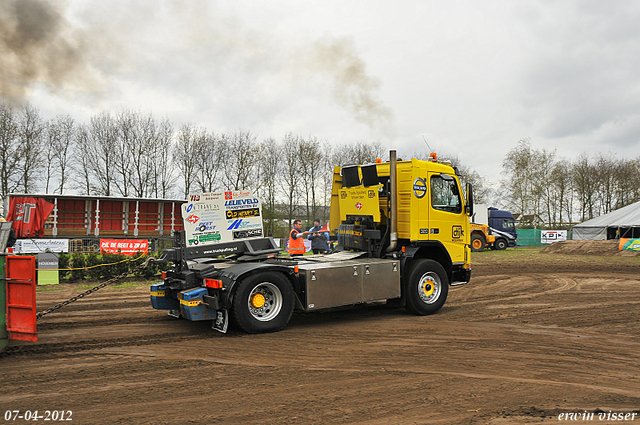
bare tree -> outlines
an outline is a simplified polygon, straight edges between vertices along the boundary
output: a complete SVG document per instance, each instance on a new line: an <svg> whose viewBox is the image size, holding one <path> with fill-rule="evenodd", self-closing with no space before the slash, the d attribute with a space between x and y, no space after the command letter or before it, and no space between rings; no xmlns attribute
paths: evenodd
<svg viewBox="0 0 640 425"><path fill-rule="evenodd" d="M74 119L70 115L64 116L57 116L54 122L58 129L57 136L59 137L54 140L54 159L59 169L59 184L56 191L61 194L63 193L68 176L67 177L70 161L69 157L73 146L73 142L75 138L77 127Z"/></svg>
<svg viewBox="0 0 640 425"><path fill-rule="evenodd" d="M117 167L120 177L117 182L122 196L134 195L138 197L145 197L154 191L150 187L152 179L152 173L151 154L156 140L157 124L152 114L142 115L139 111L123 110L116 114L116 121L118 129L117 158Z"/></svg>
<svg viewBox="0 0 640 425"><path fill-rule="evenodd" d="M84 145L78 145L83 151L77 153L80 155L86 155L86 161L82 159L87 165L87 171L90 172L95 179L95 190L99 195L112 196L116 180L117 134L117 129L116 124L112 116L107 112L103 112L98 115L91 117L86 137L81 139Z"/></svg>
<svg viewBox="0 0 640 425"><path fill-rule="evenodd" d="M260 160L258 170L258 180L262 182L257 193L262 202L263 221L265 229L265 233L273 235L276 230L275 222L276 216L276 204L278 189L277 184L280 173L282 156L282 149L275 139L269 138L263 141L259 147L259 152Z"/></svg>
<svg viewBox="0 0 640 425"><path fill-rule="evenodd" d="M77 130L74 145L74 150L76 154L71 162L71 167L74 171L73 188L79 190L82 195L92 195L95 191L93 180L94 171L92 167L92 162L89 154L85 154L93 149L91 141L90 130L89 126L84 125L80 125Z"/></svg>
<svg viewBox="0 0 640 425"><path fill-rule="evenodd" d="M211 192L217 189L221 189L219 178L223 165L222 153L225 149L226 143L226 136L213 133L203 133L198 135L197 142L197 149L200 153L197 157L197 165L198 171L196 175L196 182L202 192Z"/></svg>
<svg viewBox="0 0 640 425"><path fill-rule="evenodd" d="M556 201L554 205L555 207L553 217L553 221L549 223L561 226L565 225L565 217L568 225L572 222L573 208L573 194L571 176L571 165L566 159L560 159L555 163L549 179L549 184L552 189L553 196ZM556 221L556 213L558 218Z"/></svg>
<svg viewBox="0 0 640 425"><path fill-rule="evenodd" d="M614 158L612 154L599 154L595 161L596 177L598 181L598 200L599 214L606 214L612 211L615 205L616 183L617 183L615 171L620 167L621 161Z"/></svg>
<svg viewBox="0 0 640 425"><path fill-rule="evenodd" d="M534 159L532 153L529 139L523 139L518 142L518 145L507 153L503 161L502 167L503 169L502 173L507 177L502 183L503 188L509 197L509 206L510 210L523 215L533 213L534 209L533 179L532 172Z"/></svg>
<svg viewBox="0 0 640 425"><path fill-rule="evenodd" d="M580 212L581 220L591 219L595 217L596 207L596 195L598 182L596 176L597 171L594 165L589 159L587 154L581 154L574 164L572 171L574 187L580 208Z"/></svg>
<svg viewBox="0 0 640 425"><path fill-rule="evenodd" d="M380 142L374 142L368 143L360 140L359 142L351 144L344 144L334 148L333 157L335 165L341 166L345 165L374 163L376 159L388 157L386 150Z"/></svg>
<svg viewBox="0 0 640 425"><path fill-rule="evenodd" d="M175 185L176 179L175 171L173 167L172 152L173 127L168 119L163 119L158 125L155 140L151 147L149 154L150 170L151 175L152 189L155 197L160 198L167 198L171 195Z"/></svg>
<svg viewBox="0 0 640 425"><path fill-rule="evenodd" d="M295 210L296 201L300 193L301 188L299 186L300 180L300 172L299 172L301 160L300 155L300 145L301 141L299 137L289 133L284 136L282 146L282 153L283 157L281 163L282 165L281 186L285 196L287 208L288 227L291 228L292 222Z"/></svg>
<svg viewBox="0 0 640 425"><path fill-rule="evenodd" d="M19 176L19 171L18 166L20 158L18 144L18 120L14 111L8 104L0 103L0 195L4 199L7 195L15 190Z"/></svg>
<svg viewBox="0 0 640 425"><path fill-rule="evenodd" d="M320 168L322 164L322 153L319 140L313 136L308 139L301 139L299 148L301 163L299 168L302 182L303 184L306 203L306 217L307 223L311 222L316 218L319 204L316 196L317 188L320 182Z"/></svg>
<svg viewBox="0 0 640 425"><path fill-rule="evenodd" d="M617 166L612 172L615 182L615 209L620 208L635 202L640 201L640 157L633 159L620 159Z"/></svg>
<svg viewBox="0 0 640 425"><path fill-rule="evenodd" d="M203 128L198 128L192 123L184 123L180 128L176 137L176 143L173 149L173 160L178 169L178 172L183 179L184 197L186 198L190 192L197 171L198 157L201 153L198 149L198 140L205 131Z"/></svg>
<svg viewBox="0 0 640 425"><path fill-rule="evenodd" d="M26 194L35 188L40 170L43 140L45 126L37 110L29 104L23 107L19 122L18 133L19 141L19 145L18 149L20 160L18 167L20 171L20 187Z"/></svg>
<svg viewBox="0 0 640 425"><path fill-rule="evenodd" d="M226 155L223 164L222 180L226 189L235 190L257 189L260 182L256 181L255 177L255 173L257 169L256 163L258 159L258 147L256 141L256 136L249 131L240 130L224 138Z"/></svg>
<svg viewBox="0 0 640 425"><path fill-rule="evenodd" d="M72 117L68 116L58 116L54 119L49 121L46 125L45 137L47 141L44 151L46 162L44 166L45 193L49 193L50 185L54 178L58 177L58 187L54 189L54 193L58 191L62 193L66 181L69 159L70 148L74 138L75 126L75 122Z"/></svg>
<svg viewBox="0 0 640 425"><path fill-rule="evenodd" d="M332 162L333 154L333 147L326 139L322 144L323 157L322 164L322 172L321 172L323 184L322 190L323 198L323 204L325 207L331 204L332 189L333 185L334 169L336 165ZM323 214L321 218L325 221L328 221L330 217Z"/></svg>
<svg viewBox="0 0 640 425"><path fill-rule="evenodd" d="M539 150L532 149L532 170L531 168L533 202L534 208L533 213L542 216L546 216L546 222L550 223L555 220L553 216L553 212L555 208L556 199L553 190L553 186L549 183L549 178L555 165L555 150L549 151L545 149Z"/></svg>

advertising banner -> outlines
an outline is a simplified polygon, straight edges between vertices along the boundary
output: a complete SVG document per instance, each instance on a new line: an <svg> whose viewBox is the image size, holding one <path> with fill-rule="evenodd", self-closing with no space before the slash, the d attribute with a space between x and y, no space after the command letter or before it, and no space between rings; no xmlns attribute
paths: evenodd
<svg viewBox="0 0 640 425"><path fill-rule="evenodd" d="M554 242L563 241L567 240L567 230L541 230L541 244L550 244Z"/></svg>
<svg viewBox="0 0 640 425"><path fill-rule="evenodd" d="M48 252L69 252L69 243L68 239L18 239L13 248L13 252L17 254L37 253Z"/></svg>
<svg viewBox="0 0 640 425"><path fill-rule="evenodd" d="M145 239L100 239L100 249L101 253L105 253L129 255L137 255L138 253L147 254L149 247L149 241Z"/></svg>
<svg viewBox="0 0 640 425"><path fill-rule="evenodd" d="M23 197L10 197L9 210L7 216L7 221L13 222L13 226L18 238L35 237L42 237L44 234L44 224L55 206L41 198Z"/></svg>
<svg viewBox="0 0 640 425"><path fill-rule="evenodd" d="M620 238L619 245L619 250L621 251L625 250L636 251L640 251L640 239Z"/></svg>
<svg viewBox="0 0 640 425"><path fill-rule="evenodd" d="M227 192L207 193L189 195L187 203L182 204L182 213L187 245L189 247L215 244L225 242L230 242L253 237L263 237L263 230L260 201L249 191L225 191Z"/></svg>
<svg viewBox="0 0 640 425"><path fill-rule="evenodd" d="M59 284L59 276L58 267L59 259L57 253L38 253L37 258L37 285L48 285Z"/></svg>

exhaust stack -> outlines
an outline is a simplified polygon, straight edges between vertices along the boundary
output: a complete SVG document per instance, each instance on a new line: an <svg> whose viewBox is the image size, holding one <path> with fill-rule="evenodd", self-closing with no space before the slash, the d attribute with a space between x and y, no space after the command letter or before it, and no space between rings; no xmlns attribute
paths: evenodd
<svg viewBox="0 0 640 425"><path fill-rule="evenodd" d="M391 221L390 244L387 248L387 252L395 251L398 237L397 232L397 168L396 151L391 149L390 154L390 188L391 194L390 201Z"/></svg>

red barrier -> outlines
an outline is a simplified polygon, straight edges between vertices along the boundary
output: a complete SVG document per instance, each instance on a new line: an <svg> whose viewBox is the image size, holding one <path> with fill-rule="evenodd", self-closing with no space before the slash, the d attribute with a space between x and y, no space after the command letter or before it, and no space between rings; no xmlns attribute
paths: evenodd
<svg viewBox="0 0 640 425"><path fill-rule="evenodd" d="M36 316L36 292L35 257L31 256L6 256L7 295L7 329L9 339L29 341L37 341Z"/></svg>

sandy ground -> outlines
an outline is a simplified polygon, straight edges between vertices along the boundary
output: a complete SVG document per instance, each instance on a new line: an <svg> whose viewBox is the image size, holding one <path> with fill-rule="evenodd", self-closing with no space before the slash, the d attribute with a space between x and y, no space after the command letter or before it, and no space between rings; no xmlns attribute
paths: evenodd
<svg viewBox="0 0 640 425"><path fill-rule="evenodd" d="M38 343L13 344L0 356L0 415L9 410L71 412L74 423L87 424L304 424L315 423L394 424L496 424L558 423L559 414L594 414L592 423L640 423L640 258L592 255L567 255L527 250L475 253L472 283L451 289L447 303L437 315L419 318L402 310L377 305L319 313L296 313L283 332L251 336L232 329L226 336L210 329L209 323L173 319L150 307L147 286L128 289L106 288L40 319ZM63 284L58 290L38 292L39 311L80 292L74 284ZM606 414L628 414L628 421L606 420ZM28 423L19 419L5 423Z"/></svg>

